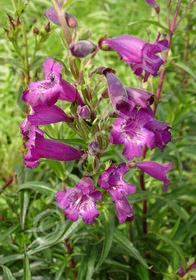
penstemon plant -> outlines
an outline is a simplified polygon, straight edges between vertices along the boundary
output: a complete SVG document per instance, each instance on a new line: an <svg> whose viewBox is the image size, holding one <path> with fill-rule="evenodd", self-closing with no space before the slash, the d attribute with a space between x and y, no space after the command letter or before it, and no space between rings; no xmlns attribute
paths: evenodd
<svg viewBox="0 0 196 280"><path fill-rule="evenodd" d="M13 258L1 256L5 279L14 279L24 275L24 279L166 279L181 279L185 276L192 277L191 273L196 266L192 253L184 255L180 246L175 241L181 233L182 220L190 232L187 242L191 242L194 232L184 210L174 201L170 191L170 171L174 170L181 160L172 141L172 124L166 121L165 113L160 117L159 108L161 104L165 79L169 66L173 59L171 55L172 40L185 16L193 9L195 1L168 1L164 13L167 9L167 28L159 23L162 11L156 1L141 1L144 6L153 9L158 21L145 21L158 27L155 41L130 34L113 35L103 34L91 41L92 32L81 27L76 14L70 14L72 1L52 0L49 8L41 11L45 18L44 28L39 29L35 26L31 27L34 38L34 49L30 48L23 14L28 7L28 3L21 4L13 1L15 17L8 15L9 27L4 29L15 55L21 64L21 83L23 88L18 98L23 119L20 125L20 132L23 138L22 149L24 164L15 167L18 184L20 207L18 218L21 229L15 224L6 236L13 232L13 241L23 230L19 248L15 245L18 251ZM54 34L50 31L57 26L61 29L60 36L63 48L60 55L45 55L45 60L37 55ZM159 220L164 219L164 208L169 206L180 216L171 232L167 223L159 230ZM130 77L128 85L119 78L119 63L115 61L118 56L126 67L126 77ZM16 260L23 259L24 267L19 270L8 265ZM16 179L14 174L3 186L2 193ZM167 257L171 251L174 264L170 265ZM40 68L42 60L45 77L41 79ZM49 168L54 174L47 179L44 174L50 174ZM172 154L172 150L177 153L178 163ZM185 68L189 74L194 75L190 68ZM24 51L20 50L21 38ZM159 191L152 186L160 186ZM47 265L51 268L47 274ZM152 218L156 211L156 219ZM169 246L164 250L165 243ZM171 149L171 154L165 151ZM31 197L36 190L36 196ZM46 260L41 261L44 255ZM150 84L151 90L147 91ZM181 11L182 6L186 7Z"/></svg>

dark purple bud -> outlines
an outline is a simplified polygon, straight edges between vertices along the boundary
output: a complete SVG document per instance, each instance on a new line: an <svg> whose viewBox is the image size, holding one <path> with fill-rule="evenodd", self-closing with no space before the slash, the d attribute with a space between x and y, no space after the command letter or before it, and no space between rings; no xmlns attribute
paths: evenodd
<svg viewBox="0 0 196 280"><path fill-rule="evenodd" d="M99 143L96 141L92 141L90 145L88 147L89 152L91 156L95 156L99 151Z"/></svg>
<svg viewBox="0 0 196 280"><path fill-rule="evenodd" d="M39 33L39 29L36 27L33 28L33 33L38 35Z"/></svg>
<svg viewBox="0 0 196 280"><path fill-rule="evenodd" d="M77 28L78 24L76 18L72 15L68 13L65 13L65 16L66 22L68 26L68 27L73 28Z"/></svg>
<svg viewBox="0 0 196 280"><path fill-rule="evenodd" d="M90 41L84 40L80 40L82 41L79 41L75 43L70 44L69 48L71 52L72 55L76 57L81 58L85 57L96 50L97 48L97 46L93 43Z"/></svg>
<svg viewBox="0 0 196 280"><path fill-rule="evenodd" d="M60 22L58 16L54 7L49 7L51 8L47 8L49 9L44 11L44 15L47 19L48 20L52 22L57 25L60 25Z"/></svg>
<svg viewBox="0 0 196 280"><path fill-rule="evenodd" d="M156 13L158 14L160 11L160 9L155 0L145 0L147 4L148 4L155 9Z"/></svg>
<svg viewBox="0 0 196 280"><path fill-rule="evenodd" d="M108 88L107 88L102 92L101 96L103 96L101 97L105 99L109 97L109 95Z"/></svg>
<svg viewBox="0 0 196 280"><path fill-rule="evenodd" d="M15 22L16 26L19 26L21 23L19 16L18 16Z"/></svg>
<svg viewBox="0 0 196 280"><path fill-rule="evenodd" d="M79 117L83 119L87 119L90 118L91 114L91 112L90 108L86 105L83 106L79 105L77 109L77 113Z"/></svg>
<svg viewBox="0 0 196 280"><path fill-rule="evenodd" d="M50 22L47 22L49 23L44 26L46 32L49 33L50 31Z"/></svg>

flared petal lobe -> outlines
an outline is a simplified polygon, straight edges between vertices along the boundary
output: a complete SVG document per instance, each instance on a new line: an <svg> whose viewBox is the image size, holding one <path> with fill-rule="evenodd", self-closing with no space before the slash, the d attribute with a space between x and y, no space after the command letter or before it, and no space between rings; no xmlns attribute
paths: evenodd
<svg viewBox="0 0 196 280"><path fill-rule="evenodd" d="M57 192L56 197L57 202L59 207L63 209L64 209L64 213L67 217L69 220L74 221L78 220L79 215L81 215L85 223L90 224L95 221L95 218L99 216L99 213L95 206L94 200L100 200L101 196L101 192L95 190L95 187L93 181L90 177L84 177L75 188L76 189L70 189L66 188L67 192L63 192L61 191Z"/></svg>
<svg viewBox="0 0 196 280"><path fill-rule="evenodd" d="M119 220L119 223L123 223L127 221L132 221L134 218L134 214L133 210L128 201L126 197L124 195L121 199L117 200L114 202L116 210L117 215Z"/></svg>

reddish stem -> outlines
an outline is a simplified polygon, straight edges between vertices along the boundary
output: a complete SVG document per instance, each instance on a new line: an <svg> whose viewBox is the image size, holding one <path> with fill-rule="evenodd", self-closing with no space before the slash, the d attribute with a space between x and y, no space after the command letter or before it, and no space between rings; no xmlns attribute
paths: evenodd
<svg viewBox="0 0 196 280"><path fill-rule="evenodd" d="M72 250L69 243L68 239L66 239L65 242L68 253L69 254L71 255L72 254ZM76 266L74 261L71 257L70 262L70 266L71 268L75 268L75 266ZM77 271L75 270L73 271L74 275L74 279L77 279Z"/></svg>
<svg viewBox="0 0 196 280"><path fill-rule="evenodd" d="M1 188L0 193L4 192L2 191L5 190L5 188L11 184L14 178L14 175L10 176L12 177L4 184L5 185Z"/></svg>
<svg viewBox="0 0 196 280"><path fill-rule="evenodd" d="M180 277L182 277L188 273L192 268L196 267L196 261L186 269L184 273L184 271L180 273L179 274ZM179 280L179 279L180 278L176 279Z"/></svg>

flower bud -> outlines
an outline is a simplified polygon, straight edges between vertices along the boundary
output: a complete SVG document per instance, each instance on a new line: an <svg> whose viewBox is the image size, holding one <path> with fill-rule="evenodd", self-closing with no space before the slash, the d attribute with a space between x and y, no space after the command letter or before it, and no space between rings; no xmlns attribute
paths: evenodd
<svg viewBox="0 0 196 280"><path fill-rule="evenodd" d="M155 0L145 0L147 4L148 4L155 9L156 13L158 14L160 11L160 9Z"/></svg>
<svg viewBox="0 0 196 280"><path fill-rule="evenodd" d="M90 145L89 143L88 149L91 156L95 156L99 151L99 143L96 141L92 141Z"/></svg>
<svg viewBox="0 0 196 280"><path fill-rule="evenodd" d="M87 119L90 118L91 114L90 108L86 105L83 106L79 105L77 109L77 113L79 117L83 119Z"/></svg>
<svg viewBox="0 0 196 280"><path fill-rule="evenodd" d="M33 33L37 35L39 34L39 29L37 27L33 27Z"/></svg>
<svg viewBox="0 0 196 280"><path fill-rule="evenodd" d="M49 23L44 26L45 28L45 30L48 34L50 31L50 22L47 22Z"/></svg>
<svg viewBox="0 0 196 280"><path fill-rule="evenodd" d="M78 24L76 18L72 15L68 13L65 13L65 16L66 22L68 26L68 27L73 28L77 28Z"/></svg>
<svg viewBox="0 0 196 280"><path fill-rule="evenodd" d="M57 25L60 25L60 22L58 16L54 7L49 7L51 8L47 8L49 9L44 11L44 15L46 18L48 20L52 22Z"/></svg>
<svg viewBox="0 0 196 280"><path fill-rule="evenodd" d="M80 40L82 41L79 41L75 43L70 44L69 48L71 52L72 55L76 57L82 58L87 56L89 54L93 52L97 49L97 46L90 41L84 40Z"/></svg>

